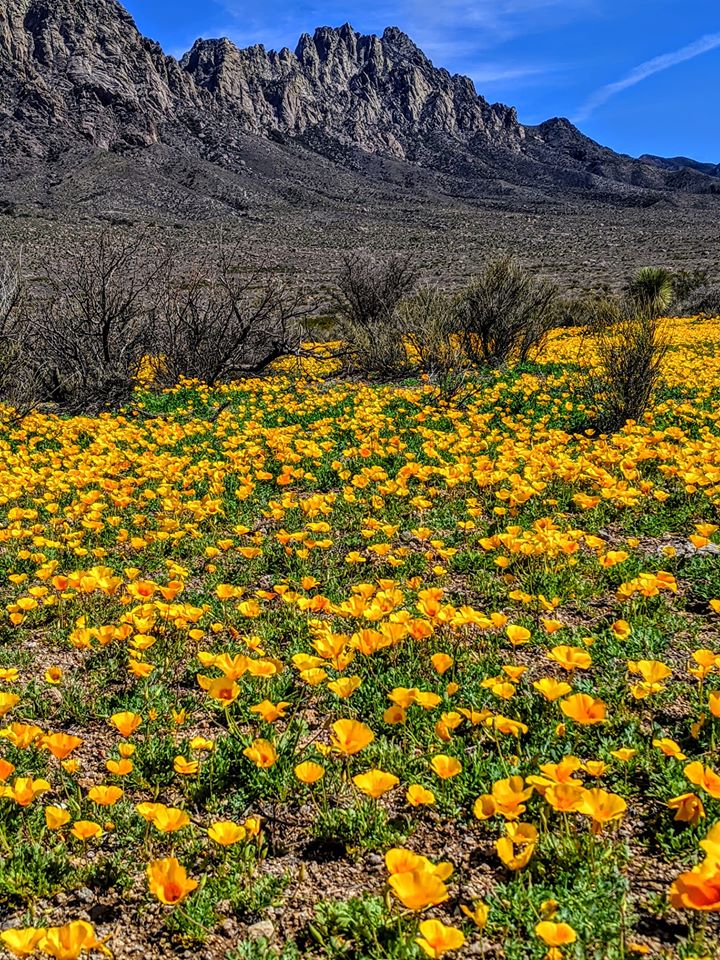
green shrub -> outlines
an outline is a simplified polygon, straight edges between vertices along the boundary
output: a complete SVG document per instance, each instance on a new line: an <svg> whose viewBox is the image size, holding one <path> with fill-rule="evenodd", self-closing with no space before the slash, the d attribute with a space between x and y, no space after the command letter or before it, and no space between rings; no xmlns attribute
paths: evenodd
<svg viewBox="0 0 720 960"><path fill-rule="evenodd" d="M477 367L499 368L512 361L523 362L540 349L554 324L557 292L553 286L536 279L511 258L505 257L490 263L479 277L460 295L457 306L458 330L466 357Z"/></svg>
<svg viewBox="0 0 720 960"><path fill-rule="evenodd" d="M649 407L661 374L662 363L668 348L667 330L665 322L659 319L655 311L649 308L632 310L619 305L612 313L597 317L588 332L598 360L598 367L590 374L587 384L590 395L587 402L596 410L597 424L603 432L613 432L621 428L628 420L638 421Z"/></svg>

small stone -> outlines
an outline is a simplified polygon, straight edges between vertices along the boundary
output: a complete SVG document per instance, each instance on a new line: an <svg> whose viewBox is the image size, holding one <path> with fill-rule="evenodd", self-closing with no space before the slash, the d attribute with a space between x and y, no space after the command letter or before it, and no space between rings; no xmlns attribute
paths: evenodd
<svg viewBox="0 0 720 960"><path fill-rule="evenodd" d="M271 939L274 934L274 926L272 922L268 920L263 920L249 926L247 930L247 935L250 940L257 940L263 938L268 940Z"/></svg>
<svg viewBox="0 0 720 960"><path fill-rule="evenodd" d="M370 866L381 866L383 863L383 859L381 855L377 853L369 853L367 859L367 861Z"/></svg>
<svg viewBox="0 0 720 960"><path fill-rule="evenodd" d="M95 923L102 922L109 922L113 917L115 912L113 907L111 904L99 902L95 902L92 907L89 908L89 914L91 922Z"/></svg>
<svg viewBox="0 0 720 960"><path fill-rule="evenodd" d="M704 555L716 555L720 554L720 546L714 543L709 543L702 547L698 548L697 553Z"/></svg>
<svg viewBox="0 0 720 960"><path fill-rule="evenodd" d="M479 941L476 941L466 947L465 952L466 956L484 956L494 952L494 948L492 944Z"/></svg>

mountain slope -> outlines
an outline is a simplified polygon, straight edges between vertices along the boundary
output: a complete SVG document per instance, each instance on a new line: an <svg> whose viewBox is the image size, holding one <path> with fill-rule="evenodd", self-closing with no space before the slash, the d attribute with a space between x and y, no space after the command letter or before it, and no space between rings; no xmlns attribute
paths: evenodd
<svg viewBox="0 0 720 960"><path fill-rule="evenodd" d="M0 201L67 211L77 206L89 213L155 210L167 216L214 217L276 207L348 204L360 192L383 204L423 196L433 202L492 202L519 210L537 205L594 202L643 206L720 193L719 183L699 170L668 168L616 154L586 138L567 121L555 119L535 127L521 126L512 107L489 103L477 94L471 81L435 67L404 33L391 27L380 37L359 35L349 25L302 36L296 50L267 51L260 45L242 51L227 40L199 40L179 63L139 33L131 17L116 0L6 0L0 11Z"/></svg>
<svg viewBox="0 0 720 960"><path fill-rule="evenodd" d="M684 157L676 157L668 158L645 154L638 158L643 162L647 163L665 170L672 171L691 170L712 177L716 177L720 178L720 164L705 163Z"/></svg>

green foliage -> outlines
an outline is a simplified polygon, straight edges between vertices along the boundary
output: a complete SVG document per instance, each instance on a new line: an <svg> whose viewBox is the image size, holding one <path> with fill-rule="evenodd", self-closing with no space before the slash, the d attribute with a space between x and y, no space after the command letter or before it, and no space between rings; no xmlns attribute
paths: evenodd
<svg viewBox="0 0 720 960"><path fill-rule="evenodd" d="M292 940L278 947L271 946L265 937L255 940L243 940L236 949L232 950L226 954L226 960L301 960L302 955L297 945Z"/></svg>
<svg viewBox="0 0 720 960"><path fill-rule="evenodd" d="M645 267L640 270L630 282L627 292L630 300L640 312L648 312L654 317L666 314L673 300L674 294L672 273L668 269L657 267Z"/></svg>
<svg viewBox="0 0 720 960"><path fill-rule="evenodd" d="M53 895L57 891L79 883L74 877L67 851L62 845L48 850L42 843L24 843L19 845L12 851L8 850L0 862L0 906L13 907L19 902Z"/></svg>
<svg viewBox="0 0 720 960"><path fill-rule="evenodd" d="M555 322L557 291L553 286L537 279L509 256L489 263L483 271L458 298L457 309L459 334L464 351L471 363L478 367L500 368L512 361L522 363L538 352Z"/></svg>
<svg viewBox="0 0 720 960"><path fill-rule="evenodd" d="M367 895L346 901L326 901L319 903L315 909L315 914L307 929L311 940L321 948L321 955L332 960L384 960L389 957L395 960L406 960L420 956L420 952L408 934L407 926L396 916L390 915L383 901L378 897Z"/></svg>
<svg viewBox="0 0 720 960"><path fill-rule="evenodd" d="M500 934L503 929L514 931L512 938L504 944L506 960L542 960L548 950L535 934L534 927L543 917L543 904L550 900L556 901L560 909L557 920L571 923L578 936L577 956L594 960L622 960L626 957L625 932L633 922L632 911L628 902L628 885L621 869L629 854L622 844L607 841L601 844L589 842L587 837L572 836L547 838L531 868L532 882L511 882L498 885L490 900L491 922L488 932L491 936ZM570 946L569 955L574 955Z"/></svg>
<svg viewBox="0 0 720 960"><path fill-rule="evenodd" d="M390 820L385 810L374 801L361 801L350 807L334 807L326 806L321 809L312 826L313 835L322 842L338 844L350 851L359 849L372 850L381 849L402 842L407 836L411 829L408 821L402 819L395 821Z"/></svg>
<svg viewBox="0 0 720 960"><path fill-rule="evenodd" d="M586 403L596 410L596 425L601 432L613 432L621 428L628 420L639 421L648 409L661 376L663 361L668 350L667 328L665 323L657 318L657 310L647 307L629 310L619 307L611 317L602 317L591 326L587 346L597 354L599 364L586 378Z"/></svg>

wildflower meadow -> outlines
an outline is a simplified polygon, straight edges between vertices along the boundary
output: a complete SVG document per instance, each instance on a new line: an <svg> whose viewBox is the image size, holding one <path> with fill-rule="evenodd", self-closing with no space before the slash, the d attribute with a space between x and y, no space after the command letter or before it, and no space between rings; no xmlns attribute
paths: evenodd
<svg viewBox="0 0 720 960"><path fill-rule="evenodd" d="M485 957L515 960L617 960L634 957L710 960L720 952L720 422L720 323L715 319L674 320L660 388L649 413L610 435L589 428L582 382L594 359L571 329L555 330L539 358L488 373L462 402L443 399L426 379L387 384L339 378L319 362L282 360L267 376L211 387L188 381L156 393L137 387L134 408L90 417L36 411L0 424L0 956L218 957L232 959Z"/></svg>

